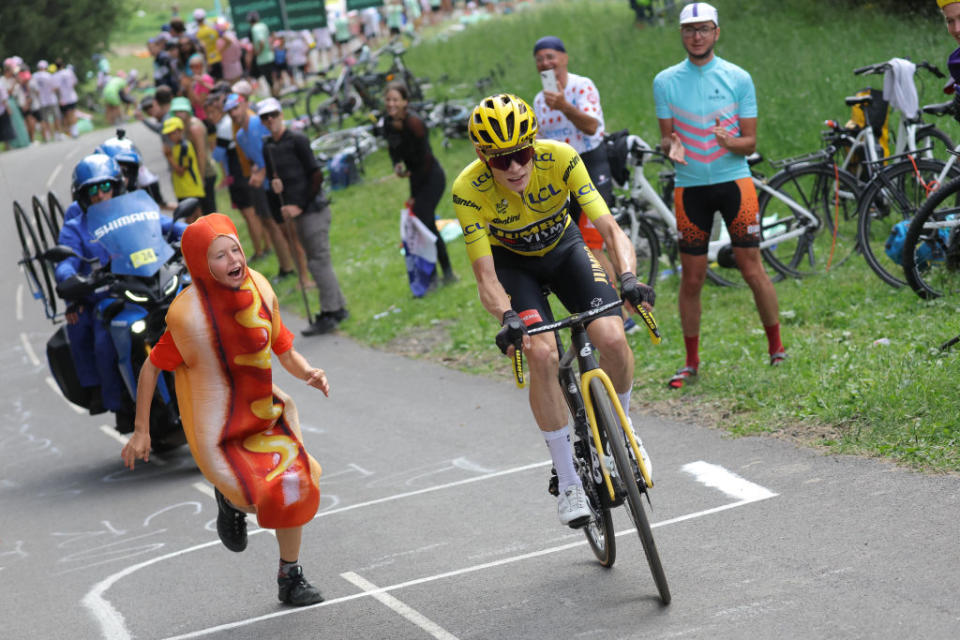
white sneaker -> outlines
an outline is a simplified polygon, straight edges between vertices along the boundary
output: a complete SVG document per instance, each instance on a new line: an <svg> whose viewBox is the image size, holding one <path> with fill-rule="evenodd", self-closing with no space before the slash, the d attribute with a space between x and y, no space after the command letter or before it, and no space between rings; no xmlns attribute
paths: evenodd
<svg viewBox="0 0 960 640"><path fill-rule="evenodd" d="M652 463L648 454L643 445L642 441L633 426L632 419L628 417L628 421L630 429L632 432L636 441L643 460L644 465L649 475L651 482L653 481ZM632 450L628 442L626 443L628 450Z"/></svg>
<svg viewBox="0 0 960 640"><path fill-rule="evenodd" d="M583 486L575 484L568 487L561 493L558 499L558 513L561 523L565 525L578 526L576 521L580 520L584 521L591 516Z"/></svg>

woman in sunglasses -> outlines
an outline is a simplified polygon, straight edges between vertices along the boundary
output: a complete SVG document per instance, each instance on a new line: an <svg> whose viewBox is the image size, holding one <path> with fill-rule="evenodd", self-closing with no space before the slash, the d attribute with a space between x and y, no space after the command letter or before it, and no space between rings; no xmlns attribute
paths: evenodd
<svg viewBox="0 0 960 640"><path fill-rule="evenodd" d="M614 220L575 149L563 142L536 138L538 126L533 110L525 101L508 93L486 97L471 113L468 130L478 157L460 173L453 186L454 208L459 219L483 306L502 324L495 343L511 358L516 344L521 344L530 364L530 407L547 443L557 473L559 493L558 514L562 524L576 527L585 525L590 515L583 489L573 463L569 416L557 379L558 365L555 338L551 333L527 336L527 329L550 321L552 316L543 288L548 287L570 312L580 312L617 299L618 295L567 213L571 196L601 233L621 283L621 294L631 311L641 304L651 310L654 299L653 290L638 282L634 274L635 255L630 242ZM600 353L600 365L611 378L623 407L629 412L634 362L617 308L589 323L588 336Z"/></svg>
<svg viewBox="0 0 960 640"><path fill-rule="evenodd" d="M408 203L416 216L437 238L436 244L439 263L444 273L443 282L449 284L457 280L452 268L444 241L437 230L435 219L435 210L445 190L446 178L442 168L432 153L429 142L429 132L423 118L408 108L409 96L407 87L401 83L391 83L387 88L384 99L386 115L383 125L383 134L386 140L396 176L410 178L410 199Z"/></svg>

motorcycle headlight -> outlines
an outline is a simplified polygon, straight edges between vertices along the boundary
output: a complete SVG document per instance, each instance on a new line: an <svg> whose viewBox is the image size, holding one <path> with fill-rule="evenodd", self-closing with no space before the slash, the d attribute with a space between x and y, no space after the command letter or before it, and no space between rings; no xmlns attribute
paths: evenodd
<svg viewBox="0 0 960 640"><path fill-rule="evenodd" d="M127 299L135 303L142 303L147 301L150 299L149 296L145 296L137 294L129 290L124 290L124 294Z"/></svg>
<svg viewBox="0 0 960 640"><path fill-rule="evenodd" d="M140 334L144 332L147 328L147 324L143 319L138 320L131 324L130 329L132 333L136 334Z"/></svg>
<svg viewBox="0 0 960 640"><path fill-rule="evenodd" d="M179 281L178 275L174 275L170 280L165 288L164 287L163 294L164 296L168 296L174 292L177 288Z"/></svg>

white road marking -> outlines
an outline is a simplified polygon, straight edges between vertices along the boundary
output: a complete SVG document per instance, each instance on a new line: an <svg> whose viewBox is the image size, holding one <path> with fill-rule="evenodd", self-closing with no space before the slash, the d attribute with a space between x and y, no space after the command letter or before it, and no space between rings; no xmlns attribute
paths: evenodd
<svg viewBox="0 0 960 640"><path fill-rule="evenodd" d="M33 349L26 334L21 332L20 334L21 342L28 357L31 362L35 367L41 364L40 360Z"/></svg>
<svg viewBox="0 0 960 640"><path fill-rule="evenodd" d="M46 190L50 191L54 182L55 182L56 178L63 167L63 163L59 163L54 169L48 179L46 183Z"/></svg>
<svg viewBox="0 0 960 640"><path fill-rule="evenodd" d="M729 496L742 501L751 502L776 496L776 494L761 486L747 480L721 466L701 461L697 461L683 465L682 470L694 476L697 481L709 487L717 489Z"/></svg>
<svg viewBox="0 0 960 640"><path fill-rule="evenodd" d="M45 380L46 384L60 397L61 397L68 406L75 412L79 414L86 414L87 410L74 404L66 399L56 382L52 377L46 375Z"/></svg>
<svg viewBox="0 0 960 640"><path fill-rule="evenodd" d="M197 482L192 484L195 489L208 496L212 499L215 499L215 495L213 487L206 483L202 482Z"/></svg>
<svg viewBox="0 0 960 640"><path fill-rule="evenodd" d="M23 287L22 283L17 286L15 298L15 316L17 321L19 322L23 320Z"/></svg>
<svg viewBox="0 0 960 640"><path fill-rule="evenodd" d="M271 619L385 593L439 580L476 572L564 551L586 545L586 539L576 541L399 583L385 587L373 587L368 590L305 607L285 609L264 615L206 628L167 638L164 640L186 640L246 626ZM682 467L705 484L741 499L735 502L650 524L652 529L690 520L746 505L779 495L744 479L718 465L699 461ZM124 623L123 617L103 595L110 587L121 579L145 567L219 544L217 540L184 549L128 567L96 584L81 601L100 623L105 640L129 640L131 636ZM314 517L320 517L452 487L479 480L551 464L547 461L487 475L387 497L321 513ZM616 537L634 533L635 528L614 533ZM259 529L249 533L253 535L267 530Z"/></svg>
<svg viewBox="0 0 960 640"><path fill-rule="evenodd" d="M450 633L434 622L396 598L386 593L378 592L378 587L352 571L340 574L344 579L357 586L365 592L371 594L375 599L425 631L431 636L440 640L458 640L456 636Z"/></svg>

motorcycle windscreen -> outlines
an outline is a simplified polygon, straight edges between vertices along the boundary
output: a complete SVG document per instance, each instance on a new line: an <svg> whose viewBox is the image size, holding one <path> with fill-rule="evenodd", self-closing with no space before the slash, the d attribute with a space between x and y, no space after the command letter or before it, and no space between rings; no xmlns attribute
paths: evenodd
<svg viewBox="0 0 960 640"><path fill-rule="evenodd" d="M87 212L87 225L93 236L110 254L111 271L116 274L146 277L154 275L175 253L163 237L160 208L144 190L138 190L90 206Z"/></svg>

